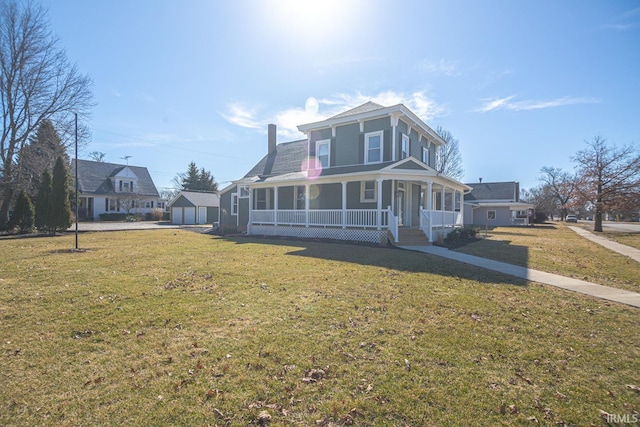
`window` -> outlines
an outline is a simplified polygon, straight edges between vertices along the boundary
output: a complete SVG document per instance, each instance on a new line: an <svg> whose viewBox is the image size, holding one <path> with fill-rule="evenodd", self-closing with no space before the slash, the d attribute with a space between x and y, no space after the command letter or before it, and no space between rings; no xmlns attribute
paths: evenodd
<svg viewBox="0 0 640 427"><path fill-rule="evenodd" d="M405 159L405 158L409 157L410 149L410 140L408 135L403 134L402 136L401 149L401 159Z"/></svg>
<svg viewBox="0 0 640 427"><path fill-rule="evenodd" d="M376 189L377 191L376 181L361 181L361 203L373 202L377 202L377 194Z"/></svg>
<svg viewBox="0 0 640 427"><path fill-rule="evenodd" d="M324 168L328 168L330 164L330 140L322 140L316 142L316 154L317 162L315 166L317 168L321 167Z"/></svg>
<svg viewBox="0 0 640 427"><path fill-rule="evenodd" d="M121 180L122 187L122 191L126 192L130 192L131 191L129 185L131 184L128 182L122 182Z"/></svg>
<svg viewBox="0 0 640 427"><path fill-rule="evenodd" d="M429 165L429 152L428 148L424 147L422 147L422 162L428 165Z"/></svg>
<svg viewBox="0 0 640 427"><path fill-rule="evenodd" d="M231 215L237 215L238 211L238 193L232 193L231 196Z"/></svg>
<svg viewBox="0 0 640 427"><path fill-rule="evenodd" d="M250 190L248 186L244 185L239 187L239 192L238 197L241 198L248 198L250 195Z"/></svg>
<svg viewBox="0 0 640 427"><path fill-rule="evenodd" d="M300 210L304 210L305 208L305 187L303 186L297 186L296 189L296 209Z"/></svg>
<svg viewBox="0 0 640 427"><path fill-rule="evenodd" d="M261 188L263 189L257 189L255 193L256 197L255 204L255 209L262 210L266 210L268 206L268 200L267 189Z"/></svg>
<svg viewBox="0 0 640 427"><path fill-rule="evenodd" d="M496 211L494 210L488 210L487 213L487 220L496 220Z"/></svg>
<svg viewBox="0 0 640 427"><path fill-rule="evenodd" d="M381 131L365 134L365 164L372 163L378 163L382 162L383 158L383 132Z"/></svg>

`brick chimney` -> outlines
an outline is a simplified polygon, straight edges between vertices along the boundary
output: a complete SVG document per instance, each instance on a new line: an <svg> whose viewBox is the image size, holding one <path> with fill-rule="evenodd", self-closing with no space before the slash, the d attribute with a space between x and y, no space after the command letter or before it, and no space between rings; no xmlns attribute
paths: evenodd
<svg viewBox="0 0 640 427"><path fill-rule="evenodd" d="M268 124L268 154L270 154L275 153L276 149L276 125L274 124Z"/></svg>

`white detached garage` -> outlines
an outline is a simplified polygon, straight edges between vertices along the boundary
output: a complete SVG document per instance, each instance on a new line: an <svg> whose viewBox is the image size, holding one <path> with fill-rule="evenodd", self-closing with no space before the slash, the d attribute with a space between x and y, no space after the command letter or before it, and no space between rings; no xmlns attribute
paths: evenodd
<svg viewBox="0 0 640 427"><path fill-rule="evenodd" d="M171 215L171 220L172 224L183 225L206 224L212 224L219 221L219 198L218 193L181 191L168 205Z"/></svg>

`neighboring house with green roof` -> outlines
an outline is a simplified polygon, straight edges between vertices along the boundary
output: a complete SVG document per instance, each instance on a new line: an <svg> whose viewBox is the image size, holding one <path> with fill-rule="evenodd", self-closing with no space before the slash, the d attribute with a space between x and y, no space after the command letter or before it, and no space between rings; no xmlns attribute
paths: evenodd
<svg viewBox="0 0 640 427"><path fill-rule="evenodd" d="M103 213L147 214L157 209L165 210L165 202L161 200L156 187L146 167L132 166L85 160L77 160L78 180L78 212L79 220L98 220ZM71 166L71 176L75 181L76 160L74 159Z"/></svg>
<svg viewBox="0 0 640 427"><path fill-rule="evenodd" d="M464 220L466 225L488 227L522 225L533 225L535 214L534 209L536 205L520 202L520 188L518 182L480 182L466 184L473 189L464 196L465 213Z"/></svg>
<svg viewBox="0 0 640 427"><path fill-rule="evenodd" d="M276 144L276 125L268 125L267 153L246 175L220 191L221 223L222 230L235 230L249 234L334 239L385 244L388 240L402 244L406 236L423 244L437 239L463 224L462 195L472 188L435 170L436 148L447 143L416 115L402 104L388 107L370 102L322 121L297 126L307 139Z"/></svg>

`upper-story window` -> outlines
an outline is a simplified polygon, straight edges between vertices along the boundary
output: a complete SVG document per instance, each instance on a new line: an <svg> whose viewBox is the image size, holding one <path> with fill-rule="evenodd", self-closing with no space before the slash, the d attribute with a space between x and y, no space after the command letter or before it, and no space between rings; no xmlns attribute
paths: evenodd
<svg viewBox="0 0 640 427"><path fill-rule="evenodd" d="M316 167L328 168L330 164L330 140L321 140L316 142L316 153L317 163Z"/></svg>
<svg viewBox="0 0 640 427"><path fill-rule="evenodd" d="M400 158L403 159L407 158L410 154L410 140L408 135L403 134L402 136L401 147L401 154Z"/></svg>
<svg viewBox="0 0 640 427"><path fill-rule="evenodd" d="M382 162L383 158L383 131L379 131L365 134L365 163L378 163Z"/></svg>
<svg viewBox="0 0 640 427"><path fill-rule="evenodd" d="M429 165L429 152L428 148L424 147L422 147L422 162L428 165Z"/></svg>

